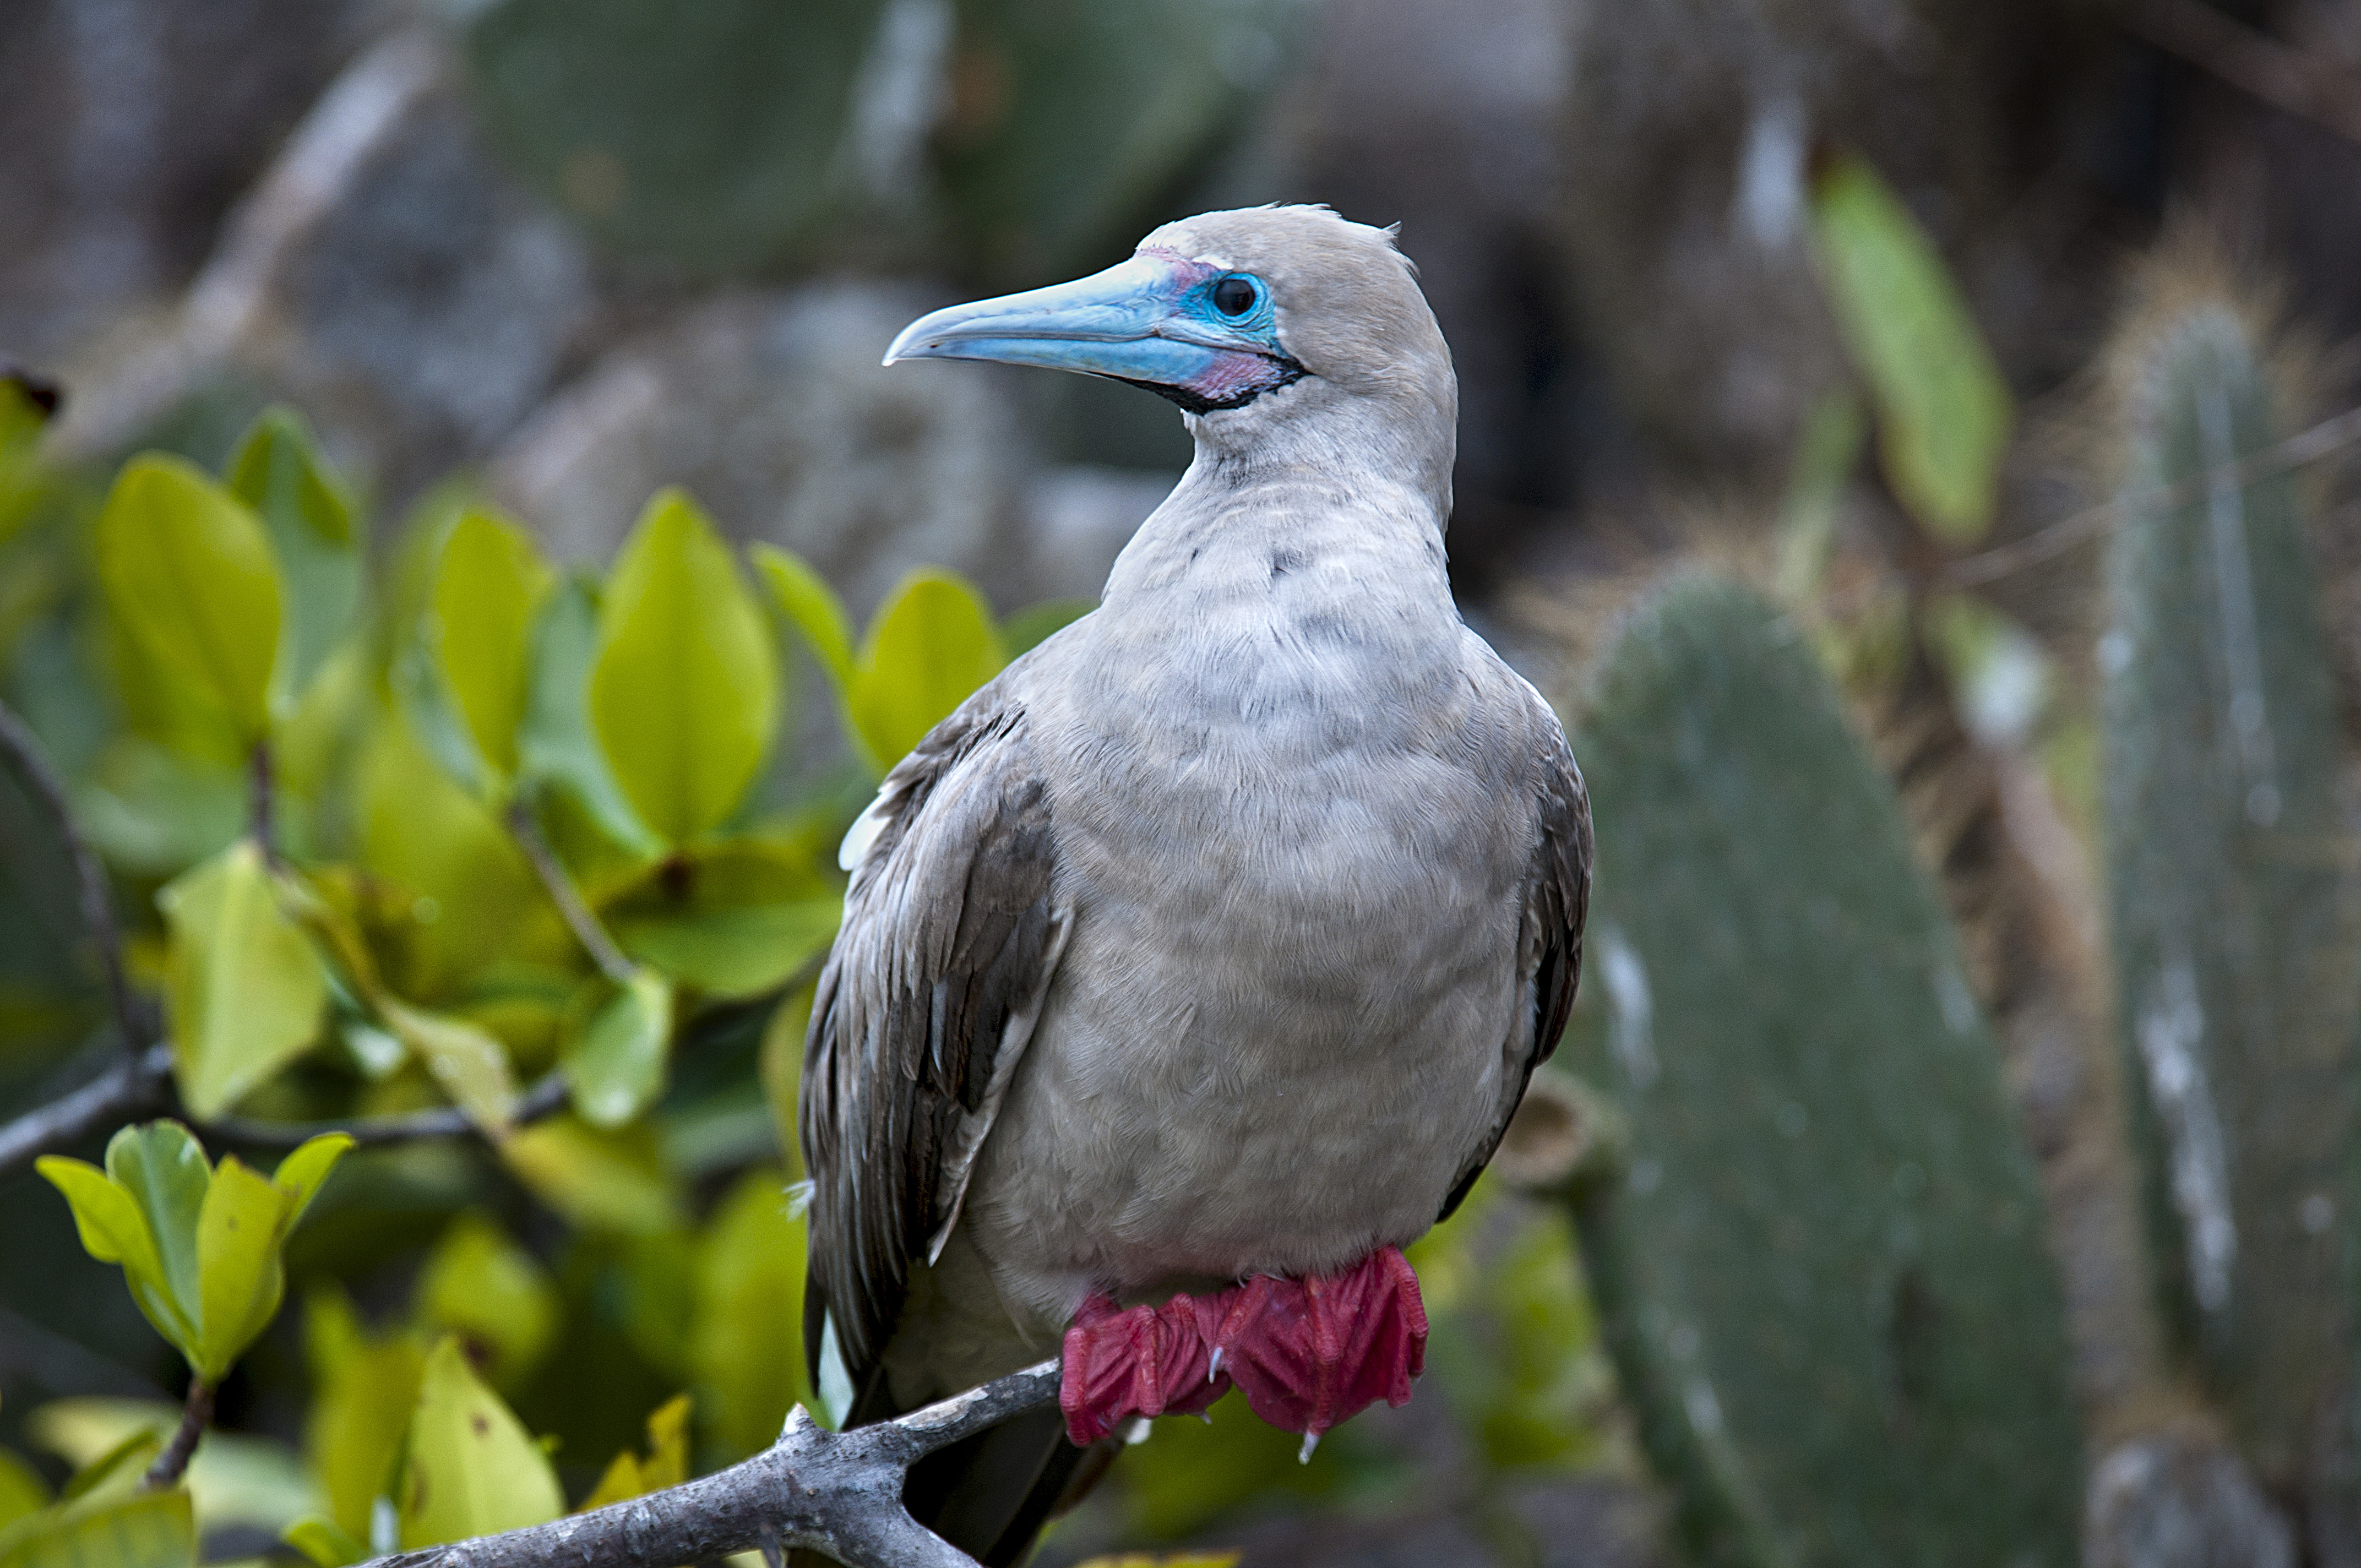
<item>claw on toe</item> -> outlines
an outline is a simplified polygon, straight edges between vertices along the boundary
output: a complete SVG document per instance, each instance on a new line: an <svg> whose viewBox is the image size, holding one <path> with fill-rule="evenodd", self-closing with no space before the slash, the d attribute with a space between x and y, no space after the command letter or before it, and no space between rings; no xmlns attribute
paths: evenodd
<svg viewBox="0 0 2361 1568"><path fill-rule="evenodd" d="M1305 1461L1324 1431L1380 1398L1400 1407L1422 1367L1427 1322L1415 1275L1400 1251L1389 1245L1341 1273L1290 1280L1258 1276L1206 1299L1179 1293L1159 1308L1121 1308L1104 1295L1087 1299L1066 1333L1060 1403L1073 1442L1094 1442L1133 1417L1202 1412L1235 1383L1258 1417L1276 1427L1306 1434Z"/></svg>

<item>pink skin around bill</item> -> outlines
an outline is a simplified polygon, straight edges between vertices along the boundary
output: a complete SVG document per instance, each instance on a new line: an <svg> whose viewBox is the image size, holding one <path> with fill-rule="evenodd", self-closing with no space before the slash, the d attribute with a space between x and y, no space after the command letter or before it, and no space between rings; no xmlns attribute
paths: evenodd
<svg viewBox="0 0 2361 1568"><path fill-rule="evenodd" d="M1388 1245L1340 1274L1295 1279L1257 1277L1201 1300L1180 1293L1160 1307L1121 1309L1102 1294L1086 1299L1064 1337L1060 1404L1072 1442L1084 1445L1115 1431L1134 1417L1199 1413L1235 1385L1257 1415L1273 1427L1317 1437L1379 1398L1398 1408L1410 1398L1411 1380L1422 1370L1427 1322L1415 1275L1399 1249Z"/></svg>

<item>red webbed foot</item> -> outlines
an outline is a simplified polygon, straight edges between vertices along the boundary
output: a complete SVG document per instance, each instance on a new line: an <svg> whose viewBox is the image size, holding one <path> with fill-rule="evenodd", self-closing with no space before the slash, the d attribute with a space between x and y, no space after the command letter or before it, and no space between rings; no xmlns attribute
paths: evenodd
<svg viewBox="0 0 2361 1568"><path fill-rule="evenodd" d="M1133 1417L1200 1412L1236 1383L1258 1417L1276 1427L1307 1434L1306 1455L1323 1432L1379 1398L1398 1407L1409 1399L1411 1381L1422 1369L1427 1323L1415 1275L1399 1249L1388 1245L1340 1274L1292 1279L1260 1277L1202 1300L1180 1293L1159 1308L1118 1309L1109 1298L1093 1295L1078 1312L1065 1337L1060 1403L1072 1441L1084 1444L1115 1431Z"/></svg>
<svg viewBox="0 0 2361 1568"><path fill-rule="evenodd" d="M1071 1441L1082 1447L1116 1431L1134 1417L1200 1413L1229 1389L1231 1379L1213 1371L1210 1348L1198 1331L1199 1309L1189 1295L1181 1292L1159 1309L1143 1305L1122 1310L1105 1295L1093 1295L1085 1300L1064 1336L1060 1402Z"/></svg>

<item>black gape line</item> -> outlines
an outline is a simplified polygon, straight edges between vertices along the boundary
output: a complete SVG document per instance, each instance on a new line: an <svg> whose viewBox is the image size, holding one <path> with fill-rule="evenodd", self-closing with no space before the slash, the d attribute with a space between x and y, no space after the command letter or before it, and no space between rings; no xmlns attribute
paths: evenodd
<svg viewBox="0 0 2361 1568"><path fill-rule="evenodd" d="M1230 411L1246 406L1263 393L1291 385L1310 373L1290 356L1265 356L1280 371L1276 379L1246 389L1226 399L1211 400L1182 387L1119 376L1104 377L1148 390L1180 406L1184 411L1193 414Z"/></svg>

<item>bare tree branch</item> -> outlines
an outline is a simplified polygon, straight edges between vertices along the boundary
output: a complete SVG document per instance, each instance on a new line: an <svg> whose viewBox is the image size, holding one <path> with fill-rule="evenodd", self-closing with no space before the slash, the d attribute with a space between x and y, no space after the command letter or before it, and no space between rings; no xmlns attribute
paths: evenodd
<svg viewBox="0 0 2361 1568"><path fill-rule="evenodd" d="M902 1504L906 1470L917 1459L1010 1418L1049 1405L1057 1398L1061 1369L1052 1359L891 1421L836 1433L819 1426L799 1407L778 1442L752 1459L689 1483L547 1524L377 1559L364 1568L672 1568L758 1549L770 1557L786 1548L817 1549L851 1568L976 1568L973 1560L915 1522Z"/></svg>
<svg viewBox="0 0 2361 1568"><path fill-rule="evenodd" d="M0 1126L0 1173L39 1157L79 1143L92 1134L170 1104L170 1048L158 1044L134 1059L119 1062L85 1086Z"/></svg>
<svg viewBox="0 0 2361 1568"><path fill-rule="evenodd" d="M187 1470L197 1446L214 1415L217 1388L202 1377L192 1376L187 1391L181 1418L170 1439L143 1476L143 1486L150 1489L168 1487L177 1484Z"/></svg>
<svg viewBox="0 0 2361 1568"><path fill-rule="evenodd" d="M317 1135L338 1133L351 1136L361 1146L383 1146L476 1134L479 1129L460 1108L448 1106L399 1115L339 1121L287 1122L226 1115L196 1124L209 1138L252 1147L291 1149ZM553 1113L566 1102L567 1087L562 1074L554 1071L538 1080L518 1102L511 1119L512 1125L525 1125Z"/></svg>
<svg viewBox="0 0 2361 1568"><path fill-rule="evenodd" d="M620 949L585 902L540 829L529 806L521 799L511 805L507 818L511 834L531 862L544 889L572 933L607 979L620 986L630 983L636 967Z"/></svg>
<svg viewBox="0 0 2361 1568"><path fill-rule="evenodd" d="M73 823L67 787L27 724L4 703L0 703L0 745L40 806L48 812L71 862L83 923L98 952L124 1053L129 1061L136 1063L148 1034L126 977L109 883L102 864Z"/></svg>

